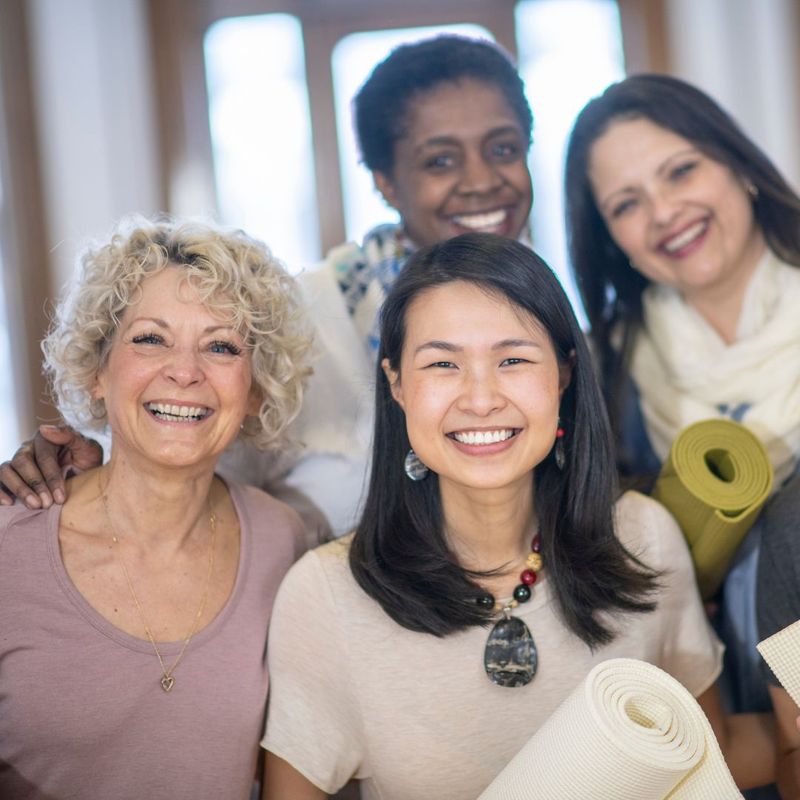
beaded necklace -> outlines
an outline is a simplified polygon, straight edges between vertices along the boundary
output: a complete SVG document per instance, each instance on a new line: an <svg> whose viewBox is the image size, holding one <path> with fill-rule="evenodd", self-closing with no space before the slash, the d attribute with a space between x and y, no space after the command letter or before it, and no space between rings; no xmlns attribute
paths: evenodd
<svg viewBox="0 0 800 800"><path fill-rule="evenodd" d="M531 552L526 559L526 565L520 574L520 582L514 589L511 598L496 600L492 594L487 592L476 598L477 605L503 615L491 630L484 649L484 666L489 679L499 686L511 688L527 685L536 674L538 659L537 649L531 633L524 621L511 615L511 611L521 603L527 602L532 596L532 586L537 582L538 574L543 565L540 536L537 532L531 543Z"/></svg>

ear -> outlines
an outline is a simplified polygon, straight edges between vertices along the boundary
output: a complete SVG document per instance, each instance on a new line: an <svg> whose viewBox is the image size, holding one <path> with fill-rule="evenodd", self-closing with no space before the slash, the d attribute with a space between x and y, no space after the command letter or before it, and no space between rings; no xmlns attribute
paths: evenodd
<svg viewBox="0 0 800 800"><path fill-rule="evenodd" d="M257 416L259 412L262 401L262 395L260 390L254 385L251 386L245 411L247 416Z"/></svg>
<svg viewBox="0 0 800 800"><path fill-rule="evenodd" d="M91 399L95 401L104 400L106 396L105 384L103 378L104 372L104 368L102 368L95 376L93 384L90 390Z"/></svg>
<svg viewBox="0 0 800 800"><path fill-rule="evenodd" d="M397 198L394 183L388 175L379 171L373 171L372 175L375 188L379 191L386 203L393 208L397 209Z"/></svg>
<svg viewBox="0 0 800 800"><path fill-rule="evenodd" d="M559 397L561 398L564 392L568 387L571 381L573 371L576 361L576 354L575 350L571 350L565 363L559 364Z"/></svg>
<svg viewBox="0 0 800 800"><path fill-rule="evenodd" d="M404 406L402 389L399 372L392 369L387 358L384 358L381 363L381 366L389 384L393 399L397 402L401 409L405 410Z"/></svg>

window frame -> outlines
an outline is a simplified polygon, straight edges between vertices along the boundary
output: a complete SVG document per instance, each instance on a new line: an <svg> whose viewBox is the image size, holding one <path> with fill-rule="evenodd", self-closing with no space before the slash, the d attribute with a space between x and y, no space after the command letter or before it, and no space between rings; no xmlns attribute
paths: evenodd
<svg viewBox="0 0 800 800"><path fill-rule="evenodd" d="M379 29L471 23L485 27L506 50L516 57L514 9L518 0L406 0L402 3L381 4L371 0L337 0L335 4L321 4L315 0L148 0L155 67L163 181L162 190L169 211L176 213L196 213L198 208L213 212L217 209L207 108L208 101L204 78L203 39L206 29L222 18L270 13L287 13L298 17L302 27L311 120L315 178L321 253L346 239L331 62L331 54L336 44L348 34ZM635 70L667 68L663 0L618 0L623 31L626 65Z"/></svg>

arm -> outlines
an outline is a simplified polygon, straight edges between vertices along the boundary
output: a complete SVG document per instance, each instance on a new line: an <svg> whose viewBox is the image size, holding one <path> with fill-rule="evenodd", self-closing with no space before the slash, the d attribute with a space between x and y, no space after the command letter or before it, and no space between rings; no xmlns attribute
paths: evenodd
<svg viewBox="0 0 800 800"><path fill-rule="evenodd" d="M83 471L102 464L103 451L98 443L83 436L68 426L41 425L33 439L23 442L10 461L0 464L0 505L11 505L15 496L23 500L29 509L48 508L53 502L62 503L66 500L62 468L69 466Z"/></svg>
<svg viewBox="0 0 800 800"><path fill-rule="evenodd" d="M268 751L266 755L263 779L263 786L261 800L326 800L329 796L310 781L286 761Z"/></svg>
<svg viewBox="0 0 800 800"><path fill-rule="evenodd" d="M800 800L800 737L798 709L794 702L784 689L770 685L769 690L775 711L777 728L777 783L780 795L785 800Z"/></svg>
<svg viewBox="0 0 800 800"><path fill-rule="evenodd" d="M775 780L776 770L775 745L775 720L772 714L757 714L753 713L726 715L722 707L719 689L715 684L696 699L708 718L728 767L739 789L753 788L771 783ZM789 719L793 726L793 716Z"/></svg>

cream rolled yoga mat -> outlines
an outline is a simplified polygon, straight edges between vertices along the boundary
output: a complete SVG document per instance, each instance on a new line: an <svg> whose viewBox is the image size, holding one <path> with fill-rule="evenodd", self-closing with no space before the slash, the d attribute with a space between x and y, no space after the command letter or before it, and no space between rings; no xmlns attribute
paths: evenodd
<svg viewBox="0 0 800 800"><path fill-rule="evenodd" d="M741 424L725 419L711 419L691 424L676 437L654 488L653 496L669 509L678 522L689 544L701 594L706 599L715 595L742 540L754 522L771 492L773 471L765 449L757 437Z"/></svg>
<svg viewBox="0 0 800 800"><path fill-rule="evenodd" d="M780 631L764 640L757 645L758 650L769 665L775 675L796 705L800 706L800 619Z"/></svg>
<svg viewBox="0 0 800 800"><path fill-rule="evenodd" d="M679 682L653 665L633 659L613 659L598 664L481 795L479 800L662 800L726 800L742 797L731 777L707 719L694 698Z"/></svg>

